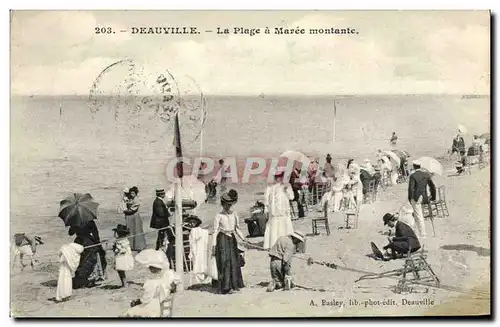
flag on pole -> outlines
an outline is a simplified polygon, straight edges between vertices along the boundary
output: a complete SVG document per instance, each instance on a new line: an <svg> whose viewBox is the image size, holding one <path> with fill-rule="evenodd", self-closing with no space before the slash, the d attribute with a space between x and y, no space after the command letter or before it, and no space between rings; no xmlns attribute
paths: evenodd
<svg viewBox="0 0 500 327"><path fill-rule="evenodd" d="M176 151L176 156L178 159L177 165L176 167L177 177L182 178L183 176L183 169L182 154L181 139L179 121L178 114L175 115L174 128L174 144Z"/></svg>
<svg viewBox="0 0 500 327"><path fill-rule="evenodd" d="M337 113L336 102L334 99L334 104L333 121L333 141L335 141L336 135L336 119Z"/></svg>

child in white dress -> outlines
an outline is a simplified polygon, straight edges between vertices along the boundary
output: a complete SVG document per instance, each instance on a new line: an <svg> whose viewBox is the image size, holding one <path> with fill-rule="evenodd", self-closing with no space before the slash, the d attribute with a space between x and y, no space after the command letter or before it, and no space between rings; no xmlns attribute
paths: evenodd
<svg viewBox="0 0 500 327"><path fill-rule="evenodd" d="M119 224L113 230L115 233L115 237L118 238L113 246L113 250L115 255L115 268L117 271L121 281L123 287L127 286L126 275L125 271L131 271L134 267L134 260L133 258L129 240L126 238L130 233L129 229L125 225Z"/></svg>
<svg viewBox="0 0 500 327"><path fill-rule="evenodd" d="M172 317L173 298L176 288L181 282L180 278L170 267L166 256L164 252L151 249L147 249L140 252L136 257L137 262L149 268L150 276L144 283L143 289L144 291L143 296L139 299L132 301L130 305L132 307L123 315L126 317Z"/></svg>

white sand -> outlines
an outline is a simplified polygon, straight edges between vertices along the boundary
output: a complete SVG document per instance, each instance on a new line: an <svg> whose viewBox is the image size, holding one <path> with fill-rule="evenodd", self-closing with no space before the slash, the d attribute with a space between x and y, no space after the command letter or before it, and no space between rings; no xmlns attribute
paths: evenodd
<svg viewBox="0 0 500 327"><path fill-rule="evenodd" d="M465 315L490 313L490 300L471 299L469 295L431 288L427 294L397 295L389 289L398 282L394 279L383 279L353 283L361 274L344 270L334 270L318 265L309 266L303 261L294 259L293 266L294 278L297 283L305 286L328 289L335 292L318 292L295 289L288 292L278 291L267 294L265 286L258 285L269 281L269 260L266 252L248 250L246 254L246 265L243 270L246 287L241 292L231 295L219 295L200 290L186 290L176 295L174 309L174 317L281 317L405 315ZM490 214L490 174L488 169L480 171L474 168L472 176L452 177L441 179L447 188L447 199L451 217L435 219L436 237L433 237L430 222L426 223L429 237L422 242L428 252L428 261L443 284L469 289L490 290L490 243L488 235ZM46 259L33 272L29 267L22 273L16 270L11 279L11 311L15 316L44 317L111 317L119 315L127 309L131 300L141 297L141 286L133 285L126 289L113 290L102 288L75 290L73 299L57 305L48 299L55 297L55 284L58 272L56 257L52 257L49 263ZM343 223L342 216L331 222L332 235L307 236L307 256L370 272L381 272L402 267L403 261L379 262L366 256L371 253L369 242L373 241L380 246L386 245L385 229L381 221L384 212L395 212L406 200L406 183L389 188L377 203L364 205L360 215L360 226L358 230L337 230ZM246 194L237 206L242 218L246 217L255 196ZM317 214L312 212L305 220L295 223L296 228L306 233L311 233L311 217ZM434 301L434 305L403 306L401 300L426 299ZM129 280L142 282L145 274L144 268L139 268L130 273ZM108 252L110 283L118 285L119 280L111 265L112 254ZM364 305L368 301L395 301L398 305ZM322 300L333 301L344 301L345 305L341 307L328 305L322 306ZM59 236L55 231L53 237L45 241L60 244ZM478 253L467 249L464 245L485 248ZM212 216L219 209L214 205L206 216ZM440 248L447 245L462 245L453 250ZM153 245L156 236L148 235L148 244ZM348 305L348 299L358 301L359 305ZM248 239L256 244L262 239Z"/></svg>

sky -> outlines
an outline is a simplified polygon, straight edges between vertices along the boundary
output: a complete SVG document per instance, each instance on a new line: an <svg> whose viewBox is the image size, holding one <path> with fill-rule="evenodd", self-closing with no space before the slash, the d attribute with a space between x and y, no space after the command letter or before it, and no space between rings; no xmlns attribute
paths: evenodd
<svg viewBox="0 0 500 327"><path fill-rule="evenodd" d="M306 95L367 94L489 94L490 82L490 15L488 11L260 11L248 12L210 11L12 11L11 16L11 93L18 95L87 95L95 79L105 67L119 60L130 59L152 76L167 69L176 77L192 77L206 95L248 95L271 94ZM218 28L286 28L355 28L360 34L346 35L266 35L220 35L204 32ZM119 30L129 30L134 26L195 26L202 32L198 35L133 35ZM126 83L127 69L122 67L109 72L101 86L115 92L114 86ZM108 35L95 35L95 26L110 27L117 33Z"/></svg>

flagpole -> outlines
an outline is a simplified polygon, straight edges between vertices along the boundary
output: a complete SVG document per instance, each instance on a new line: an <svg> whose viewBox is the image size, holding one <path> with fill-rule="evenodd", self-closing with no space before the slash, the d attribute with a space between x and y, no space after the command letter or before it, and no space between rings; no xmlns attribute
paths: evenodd
<svg viewBox="0 0 500 327"><path fill-rule="evenodd" d="M176 181L174 186L175 196L174 194L175 202L175 236L176 234L175 243L175 258L176 272L179 276L183 276L184 272L183 265L183 254L184 250L182 225L183 221L182 216L181 182L183 174L182 151L181 144L179 120L178 112L175 117L174 128L176 155L178 161L177 164L176 171L178 179ZM183 285L180 285L179 289L183 290Z"/></svg>
<svg viewBox="0 0 500 327"><path fill-rule="evenodd" d="M337 115L336 102L334 98L334 109L333 126L333 142L335 142L336 136L336 113Z"/></svg>
<svg viewBox="0 0 500 327"><path fill-rule="evenodd" d="M205 105L203 95L202 93L200 98L201 102L201 109L200 128L200 156L199 154L200 158L201 158L203 154L203 135L204 133L203 128L204 120L203 122L204 116Z"/></svg>

